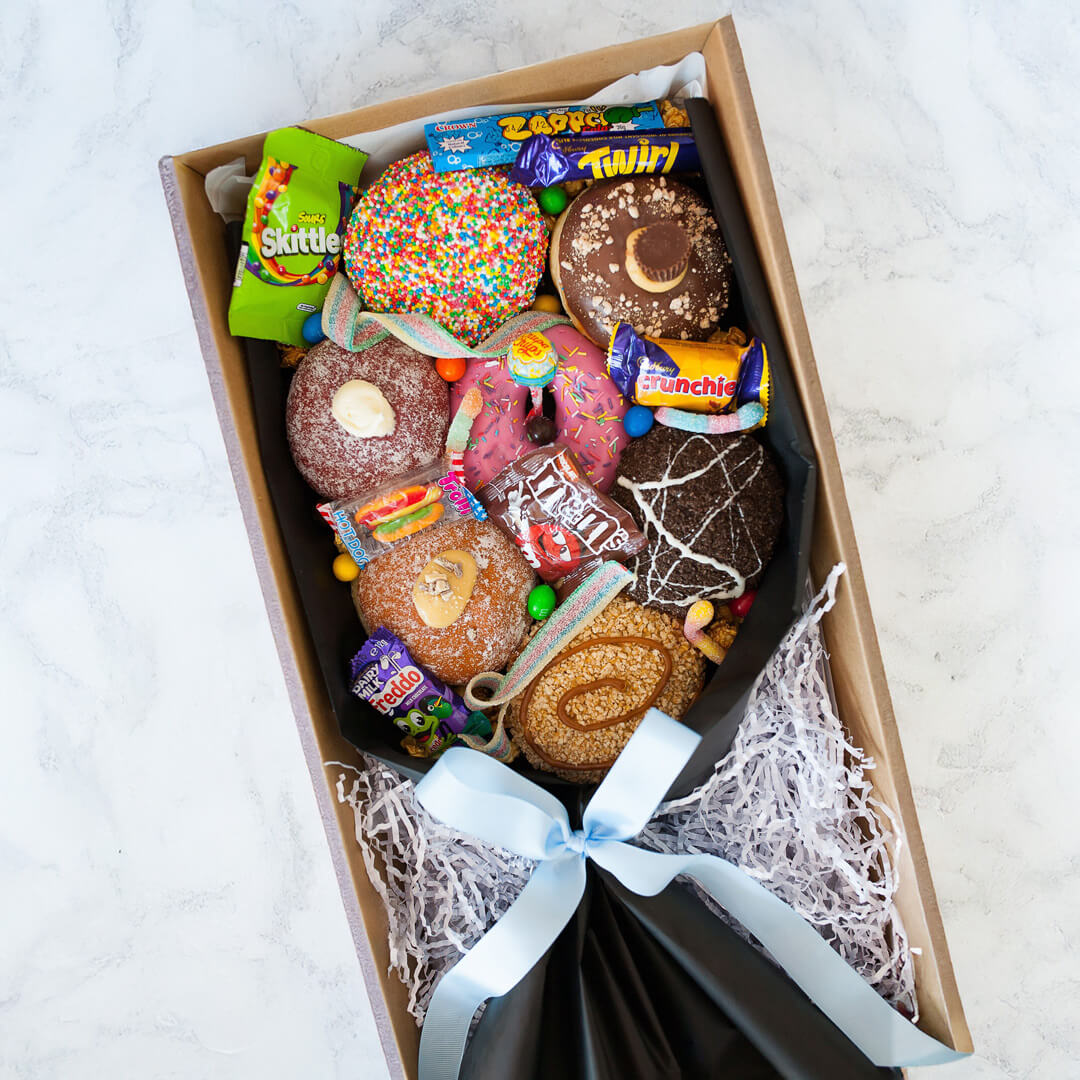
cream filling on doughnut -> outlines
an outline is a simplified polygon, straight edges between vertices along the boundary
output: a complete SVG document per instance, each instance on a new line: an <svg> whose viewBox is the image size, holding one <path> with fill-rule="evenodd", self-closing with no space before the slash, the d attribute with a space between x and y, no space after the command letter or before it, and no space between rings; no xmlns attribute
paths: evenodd
<svg viewBox="0 0 1080 1080"><path fill-rule="evenodd" d="M395 412L379 387L364 379L354 379L346 382L337 389L331 402L331 414L348 434L361 438L373 438L393 434L396 426Z"/></svg>

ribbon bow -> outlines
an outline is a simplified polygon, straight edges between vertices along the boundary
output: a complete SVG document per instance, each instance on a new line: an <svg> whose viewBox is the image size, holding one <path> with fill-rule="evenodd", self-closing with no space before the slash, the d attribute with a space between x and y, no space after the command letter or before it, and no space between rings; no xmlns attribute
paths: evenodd
<svg viewBox="0 0 1080 1080"><path fill-rule="evenodd" d="M451 747L416 787L416 797L429 813L447 825L539 862L534 874L503 918L438 981L421 1031L419 1080L456 1080L474 1014L484 1000L510 991L546 953L577 909L584 892L589 858L638 895L657 895L678 875L689 875L758 939L799 987L873 1063L880 1066L941 1064L965 1057L922 1032L885 1002L794 910L732 864L716 856L662 854L625 843L641 831L699 743L701 736L657 710L651 708L584 810L581 829L572 831L566 809L554 796L496 760L462 747Z"/></svg>

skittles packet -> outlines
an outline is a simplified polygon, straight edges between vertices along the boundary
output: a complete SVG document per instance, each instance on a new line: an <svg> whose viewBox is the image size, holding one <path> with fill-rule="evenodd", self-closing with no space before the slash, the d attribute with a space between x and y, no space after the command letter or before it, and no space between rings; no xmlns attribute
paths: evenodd
<svg viewBox="0 0 1080 1080"><path fill-rule="evenodd" d="M761 403L767 414L770 389L769 365L764 344L756 337L747 342L741 331L729 330L727 342L694 342L666 339L653 339L637 334L629 323L616 323L610 340L607 361L608 373L623 395L637 404L652 407L670 407L690 412L711 414L732 411L748 403Z"/></svg>
<svg viewBox="0 0 1080 1080"><path fill-rule="evenodd" d="M284 128L266 135L263 158L250 191L229 310L229 329L234 335L273 340L300 346L307 344L301 333L306 318L321 308L338 263L360 173L368 155L352 147L299 128Z"/></svg>

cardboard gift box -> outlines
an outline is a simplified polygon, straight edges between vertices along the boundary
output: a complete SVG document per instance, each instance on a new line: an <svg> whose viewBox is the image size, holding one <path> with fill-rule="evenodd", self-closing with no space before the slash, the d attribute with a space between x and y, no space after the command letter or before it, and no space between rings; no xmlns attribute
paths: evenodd
<svg viewBox="0 0 1080 1080"><path fill-rule="evenodd" d="M891 705L829 423L755 111L732 19L470 81L304 124L331 138L356 135L438 112L501 103L582 99L623 75L677 60L699 50L706 60L707 90L728 154L764 273L817 460L817 493L809 568L817 582L840 560L847 564L846 585L823 623L839 714L854 742L877 761L874 782L878 797L892 807L907 838L898 863L902 881L895 902L914 948L921 1028L955 1049L970 1052L971 1044L949 957ZM234 267L227 252L224 224L205 199L204 178L209 170L242 155L252 173L260 158L264 133L161 159L160 168L199 339L301 739L324 822L344 902L392 1074L415 1077L419 1031L405 1007L406 990L388 971L387 925L381 902L369 880L355 839L352 810L335 798L335 771L324 769L323 761L356 761L356 751L343 737L329 697L267 481L256 426L256 408L242 342L229 334L227 316Z"/></svg>

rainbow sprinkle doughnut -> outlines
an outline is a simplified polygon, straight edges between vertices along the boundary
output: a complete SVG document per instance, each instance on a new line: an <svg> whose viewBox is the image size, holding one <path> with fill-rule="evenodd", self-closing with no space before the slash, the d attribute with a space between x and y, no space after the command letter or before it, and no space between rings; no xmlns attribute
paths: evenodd
<svg viewBox="0 0 1080 1080"><path fill-rule="evenodd" d="M530 306L545 265L548 238L546 222L527 188L509 182L502 168L436 173L426 151L392 164L359 200L349 224L343 252L345 270L369 311L426 314L472 346L493 332L500 324Z"/></svg>

